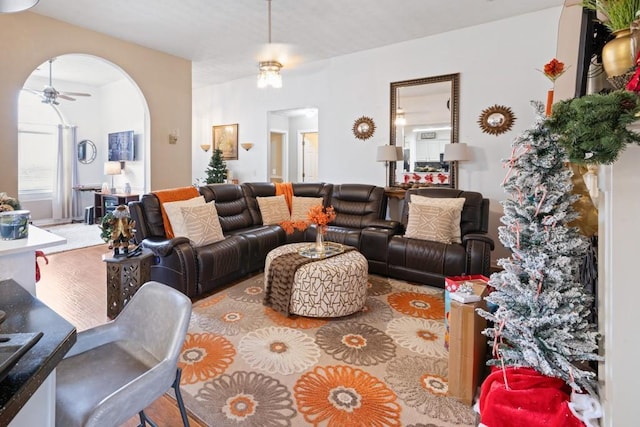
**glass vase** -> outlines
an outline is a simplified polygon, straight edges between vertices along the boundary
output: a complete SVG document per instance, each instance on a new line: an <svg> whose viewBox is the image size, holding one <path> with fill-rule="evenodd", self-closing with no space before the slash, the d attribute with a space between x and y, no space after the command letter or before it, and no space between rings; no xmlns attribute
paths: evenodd
<svg viewBox="0 0 640 427"><path fill-rule="evenodd" d="M316 237L315 250L316 254L320 255L325 253L324 237L324 233L322 232L321 228L316 226Z"/></svg>

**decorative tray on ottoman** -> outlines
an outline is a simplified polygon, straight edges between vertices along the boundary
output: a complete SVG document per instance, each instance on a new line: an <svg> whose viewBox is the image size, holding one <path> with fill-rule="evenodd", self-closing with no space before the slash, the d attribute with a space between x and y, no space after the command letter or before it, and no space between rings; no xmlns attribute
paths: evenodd
<svg viewBox="0 0 640 427"><path fill-rule="evenodd" d="M316 244L311 244L300 249L299 249L298 253L303 256L314 259L319 259L326 258L332 256L337 255L344 252L344 248L341 244L330 242L324 242L324 251L320 252L316 250Z"/></svg>

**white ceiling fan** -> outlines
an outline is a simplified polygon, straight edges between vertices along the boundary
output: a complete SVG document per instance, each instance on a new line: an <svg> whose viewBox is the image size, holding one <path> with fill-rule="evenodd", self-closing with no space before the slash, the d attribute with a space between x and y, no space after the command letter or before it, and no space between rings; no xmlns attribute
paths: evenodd
<svg viewBox="0 0 640 427"><path fill-rule="evenodd" d="M73 97L83 96L87 97L92 95L87 93L75 92L60 91L56 90L53 86L52 79L52 64L55 59L56 58L48 59L49 67L49 81L48 85L44 86L42 91L29 90L32 92L38 94L42 98L42 102L48 104L59 105L58 98L70 101L74 101L77 100Z"/></svg>

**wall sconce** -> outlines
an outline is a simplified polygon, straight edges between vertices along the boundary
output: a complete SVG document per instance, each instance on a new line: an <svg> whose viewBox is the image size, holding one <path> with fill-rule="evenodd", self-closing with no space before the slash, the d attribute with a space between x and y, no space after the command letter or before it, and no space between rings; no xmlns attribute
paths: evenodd
<svg viewBox="0 0 640 427"><path fill-rule="evenodd" d="M254 145L253 143L249 142L244 142L246 143L241 143L241 147L247 151L249 151Z"/></svg>
<svg viewBox="0 0 640 427"><path fill-rule="evenodd" d="M200 144L200 148L205 152L208 152L211 147L211 144Z"/></svg>
<svg viewBox="0 0 640 427"><path fill-rule="evenodd" d="M169 143L171 144L175 144L178 142L179 136L179 129L173 129L169 134Z"/></svg>

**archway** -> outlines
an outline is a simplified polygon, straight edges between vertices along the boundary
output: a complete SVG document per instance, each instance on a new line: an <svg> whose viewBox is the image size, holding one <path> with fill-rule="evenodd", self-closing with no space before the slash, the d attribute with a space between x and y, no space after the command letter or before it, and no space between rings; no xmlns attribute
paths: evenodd
<svg viewBox="0 0 640 427"><path fill-rule="evenodd" d="M93 192L111 179L105 175L104 166L109 159L108 134L116 132L134 130L135 156L125 163L121 174L113 177L115 187L122 193L128 182L134 193L148 192L149 170L149 133L150 123L147 103L137 85L120 67L99 57L81 54L65 54L57 57L51 64L51 83L48 58L26 79L18 103L18 178L19 196L24 208L30 210L35 223L68 222L82 218L84 207L93 205ZM93 161L81 161L78 157L78 141L91 140L97 149ZM50 85L63 94L51 102L42 91ZM33 155L47 151L47 156ZM75 94L87 94L91 96L79 96Z"/></svg>

